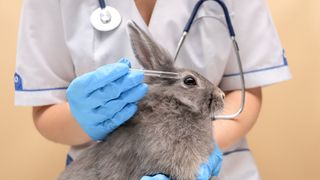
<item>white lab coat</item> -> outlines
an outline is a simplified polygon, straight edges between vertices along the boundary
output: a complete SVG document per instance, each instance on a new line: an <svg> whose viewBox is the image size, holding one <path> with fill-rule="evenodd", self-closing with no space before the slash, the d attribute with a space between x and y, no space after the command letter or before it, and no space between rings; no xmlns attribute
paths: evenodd
<svg viewBox="0 0 320 180"><path fill-rule="evenodd" d="M25 0L21 20L17 56L15 80L15 101L16 105L38 106L66 102L66 90L71 81L78 76L93 70L105 64L117 62L121 57L126 57L131 60L133 67L140 67L133 54L126 29L127 20L133 20L173 55L185 24L197 0L158 0L153 11L149 26L145 24L136 7L134 1L107 0L107 3L118 10L122 17L122 22L118 28L109 32L99 32L90 25L90 15L99 5L97 0ZM276 32L264 0L225 0L231 15L240 48L246 83L246 88L264 86L290 79L290 75L283 49ZM176 63L178 67L190 68L197 71L225 90L234 90L240 87L239 75L235 58L222 11L216 3L208 1L202 8L187 38ZM245 140L243 139L226 151L221 173L218 179L235 180L254 180L261 179ZM70 152L71 157L75 158L82 148L72 148Z"/></svg>

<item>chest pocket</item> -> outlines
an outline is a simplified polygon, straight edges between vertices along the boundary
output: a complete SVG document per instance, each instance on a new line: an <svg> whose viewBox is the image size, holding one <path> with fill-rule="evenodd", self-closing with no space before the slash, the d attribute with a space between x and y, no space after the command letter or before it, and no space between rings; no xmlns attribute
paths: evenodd
<svg viewBox="0 0 320 180"><path fill-rule="evenodd" d="M216 1L211 0L205 2L200 8L197 14L187 37L181 50L179 54L178 62L184 62L184 67L188 68L193 69L199 72L207 78L212 82L218 85L222 78L224 73L224 71L233 49L225 19L224 13L222 8ZM234 12L232 6L232 0L225 0L224 2L227 7L232 20L234 17Z"/></svg>

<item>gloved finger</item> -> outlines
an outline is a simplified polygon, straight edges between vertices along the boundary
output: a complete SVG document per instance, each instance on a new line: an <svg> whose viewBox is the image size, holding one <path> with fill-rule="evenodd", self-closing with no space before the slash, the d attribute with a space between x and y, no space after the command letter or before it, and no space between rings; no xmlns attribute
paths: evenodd
<svg viewBox="0 0 320 180"><path fill-rule="evenodd" d="M144 176L139 180L170 180L167 176L160 174L153 176Z"/></svg>
<svg viewBox="0 0 320 180"><path fill-rule="evenodd" d="M125 75L129 72L129 66L123 63L116 63L114 64L108 64L103 66L92 72L90 72L81 76L80 76L74 80L74 84L79 90L83 89L82 90L87 93L86 95L99 88L103 87L107 84L116 80Z"/></svg>
<svg viewBox="0 0 320 180"><path fill-rule="evenodd" d="M135 87L130 89L130 90L123 92L118 99L119 101L123 101L129 103L136 102L140 100L147 94L148 90L148 85L144 83Z"/></svg>
<svg viewBox="0 0 320 180"><path fill-rule="evenodd" d="M117 79L114 83L115 84L116 84L121 92L124 92L144 82L144 74L143 72L135 71L130 71L129 73L122 78Z"/></svg>
<svg viewBox="0 0 320 180"><path fill-rule="evenodd" d="M213 152L209 158L209 162L211 167L210 168L212 169L212 173L211 174L215 176L218 176L221 169L223 157L223 153L222 152L217 144L215 144Z"/></svg>
<svg viewBox="0 0 320 180"><path fill-rule="evenodd" d="M218 176L219 173L221 168L223 156L223 154L217 144L216 145L215 143L214 148L210 155L208 159L208 162L201 164L201 165L198 172L197 180L206 180L210 178L212 176Z"/></svg>
<svg viewBox="0 0 320 180"><path fill-rule="evenodd" d="M144 74L141 72L129 72L129 73L117 80L113 82L108 84L104 87L96 90L90 94L87 98L88 99L87 103L92 104L92 107L97 107L103 105L104 103L117 98L121 95L121 93L133 88L142 83L143 83L144 79Z"/></svg>
<svg viewBox="0 0 320 180"><path fill-rule="evenodd" d="M95 109L95 113L100 114L104 114L107 119L112 118L114 114L122 109L123 109L123 107L129 103L134 103L142 99L146 94L148 90L148 88L147 84L141 84L121 94L119 98L112 100L111 100L102 106L99 107Z"/></svg>
<svg viewBox="0 0 320 180"><path fill-rule="evenodd" d="M137 105L134 103L129 103L131 104L127 104L123 109L116 113L112 119L107 120L101 124L102 126L106 128L106 131L111 132L122 124L126 122L128 120L134 115L137 110Z"/></svg>
<svg viewBox="0 0 320 180"><path fill-rule="evenodd" d="M201 165L198 171L198 175L196 179L199 180L209 180L211 176L211 171L210 167L206 164L201 164Z"/></svg>
<svg viewBox="0 0 320 180"><path fill-rule="evenodd" d="M121 59L117 62L125 64L130 68L131 68L131 64L129 60L127 58L123 58Z"/></svg>

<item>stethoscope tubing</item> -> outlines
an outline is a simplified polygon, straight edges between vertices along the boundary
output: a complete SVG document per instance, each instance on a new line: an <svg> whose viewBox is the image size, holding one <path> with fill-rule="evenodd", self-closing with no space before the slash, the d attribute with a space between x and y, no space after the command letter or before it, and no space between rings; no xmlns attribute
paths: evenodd
<svg viewBox="0 0 320 180"><path fill-rule="evenodd" d="M105 0L99 0L99 4L101 9L104 9L106 6Z"/></svg>
<svg viewBox="0 0 320 180"><path fill-rule="evenodd" d="M224 13L225 18L228 28L228 29L230 36L235 36L234 28L233 27L230 16L228 9L225 4L225 3L220 0L211 0L217 2L221 7ZM204 2L209 1L209 0L199 0L196 4L187 23L185 26L184 31L188 33L191 28L192 24L193 23L196 16L198 12L200 7L201 7Z"/></svg>
<svg viewBox="0 0 320 180"><path fill-rule="evenodd" d="M245 90L245 82L243 69L241 61L240 50L237 42L235 37L235 33L230 16L228 9L224 2L220 0L212 0L210 1L214 1L220 5L224 13L225 18L228 29L229 34L233 45L233 48L236 54L236 56L238 67L240 73L241 89L241 100L239 109L234 113L233 114L221 115L214 115L213 117L209 117L213 120L230 120L234 119L240 115L243 112L244 108L246 95ZM178 43L177 49L174 58L174 62L175 62L186 38L197 14L200 8L204 2L208 1L210 0L199 0L196 4L190 16L184 29L181 37Z"/></svg>
<svg viewBox="0 0 320 180"><path fill-rule="evenodd" d="M235 113L226 115L216 115L210 119L214 120L230 120L234 119L240 115L243 111L244 109L246 96L245 85L245 80L244 75L243 68L240 55L238 44L235 38L236 37L231 37L232 41L236 56L237 56L237 62L240 76L241 86L241 97L240 106L238 110Z"/></svg>

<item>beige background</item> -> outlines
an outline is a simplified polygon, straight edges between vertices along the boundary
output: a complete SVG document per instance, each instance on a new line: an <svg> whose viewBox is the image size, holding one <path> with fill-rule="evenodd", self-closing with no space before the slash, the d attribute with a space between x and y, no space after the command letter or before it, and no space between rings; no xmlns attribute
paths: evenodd
<svg viewBox="0 0 320 180"><path fill-rule="evenodd" d="M264 106L258 122L249 135L251 146L264 179L273 180L320 180L320 154L320 98L319 94L320 90L319 80L320 74L320 40L319 36L320 30L320 1L316 0L269 0L270 8L282 41L285 48L294 79L285 83L264 89ZM13 83L12 79L14 71L16 38L21 2L16 0L7 1L0 0L0 123L0 140L1 144L0 151L0 179L7 180L41 180L54 179L63 168L67 147L47 141L38 134L33 125L30 108L19 108L13 106Z"/></svg>

